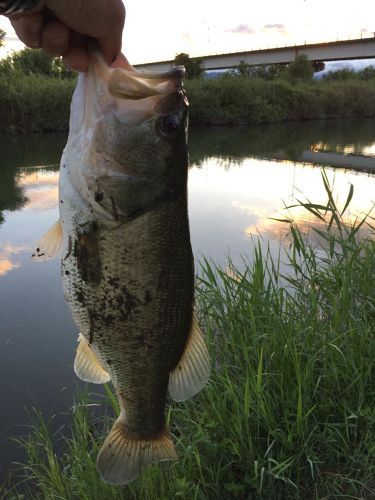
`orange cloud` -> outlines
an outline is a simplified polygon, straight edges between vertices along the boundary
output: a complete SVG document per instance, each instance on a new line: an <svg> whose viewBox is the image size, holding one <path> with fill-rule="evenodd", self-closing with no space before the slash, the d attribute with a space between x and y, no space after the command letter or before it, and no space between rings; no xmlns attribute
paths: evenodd
<svg viewBox="0 0 375 500"><path fill-rule="evenodd" d="M18 263L14 263L11 261L7 259L0 259L0 276L6 275L9 272L14 269L19 267L21 265Z"/></svg>
<svg viewBox="0 0 375 500"><path fill-rule="evenodd" d="M0 277L5 275L14 269L19 268L21 264L12 260L13 256L25 251L31 251L31 247L26 245L20 246L14 246L10 244L6 244L3 248L0 248Z"/></svg>
<svg viewBox="0 0 375 500"><path fill-rule="evenodd" d="M58 203L58 190L59 172L48 172L42 170L38 171L35 171L31 173L25 173L21 175L18 181L18 185L23 188L26 197L28 201L25 206L25 209L30 209L40 211L51 209L56 207Z"/></svg>

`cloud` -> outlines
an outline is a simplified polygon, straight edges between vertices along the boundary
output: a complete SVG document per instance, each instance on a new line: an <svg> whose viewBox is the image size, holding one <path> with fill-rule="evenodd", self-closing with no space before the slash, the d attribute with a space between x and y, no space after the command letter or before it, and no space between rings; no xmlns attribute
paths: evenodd
<svg viewBox="0 0 375 500"><path fill-rule="evenodd" d="M0 259L0 276L4 276L5 275L12 270L17 268L21 265L18 263L14 263L8 259Z"/></svg>
<svg viewBox="0 0 375 500"><path fill-rule="evenodd" d="M250 27L246 24L239 24L237 27L226 30L226 32L230 33L245 34L252 34L254 33L254 29Z"/></svg>
<svg viewBox="0 0 375 500"><path fill-rule="evenodd" d="M280 24L276 23L277 24L267 24L263 26L262 31L262 32L269 31L275 32L286 33L286 27L284 24Z"/></svg>
<svg viewBox="0 0 375 500"><path fill-rule="evenodd" d="M39 171L31 173L25 173L21 175L17 185L21 186L24 190L24 193L28 200L25 209L30 209L40 211L42 211L55 208L58 204L58 188L59 172L37 172Z"/></svg>
<svg viewBox="0 0 375 500"><path fill-rule="evenodd" d="M5 275L14 269L20 267L20 262L15 262L11 260L12 256L13 256L26 251L31 251L30 247L25 245L21 246L14 246L10 244L6 244L0 251L0 277Z"/></svg>

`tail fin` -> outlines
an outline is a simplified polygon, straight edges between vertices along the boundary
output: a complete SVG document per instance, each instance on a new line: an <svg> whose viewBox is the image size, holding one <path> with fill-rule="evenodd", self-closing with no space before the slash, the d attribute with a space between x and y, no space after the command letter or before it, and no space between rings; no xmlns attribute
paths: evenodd
<svg viewBox="0 0 375 500"><path fill-rule="evenodd" d="M140 439L127 435L122 416L120 416L113 426L110 432L104 442L97 458L97 467L102 479L113 485L120 485L129 483L136 478L144 467L156 462L177 459L175 448L168 431L166 431L155 439L149 440Z"/></svg>

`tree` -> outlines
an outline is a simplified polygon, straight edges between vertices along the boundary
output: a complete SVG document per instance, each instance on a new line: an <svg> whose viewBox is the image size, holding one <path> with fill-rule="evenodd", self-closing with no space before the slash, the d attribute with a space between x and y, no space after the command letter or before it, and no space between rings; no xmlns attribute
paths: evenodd
<svg viewBox="0 0 375 500"><path fill-rule="evenodd" d="M53 58L49 56L43 51L39 48L38 50L26 48L22 50L17 52L16 52L11 55L12 62L14 69L28 75L32 74L36 74L48 76L52 76L53 72Z"/></svg>
<svg viewBox="0 0 375 500"><path fill-rule="evenodd" d="M293 62L289 64L285 70L284 77L288 80L299 80L308 81L312 80L314 72L314 68L312 62L308 60L307 55L299 55Z"/></svg>
<svg viewBox="0 0 375 500"><path fill-rule="evenodd" d="M0 68L3 74L10 74L13 72L19 72L26 75L41 75L51 77L64 78L71 78L75 76L75 73L62 64L62 58L53 58L47 55L44 51L26 48L20 51L14 52L0 61Z"/></svg>
<svg viewBox="0 0 375 500"><path fill-rule="evenodd" d="M181 53L175 56L174 63L176 65L181 65L185 67L186 73L186 78L191 79L200 77L204 71L203 62L200 58L191 58L187 53Z"/></svg>
<svg viewBox="0 0 375 500"><path fill-rule="evenodd" d="M375 66L370 66L363 68L359 73L359 77L364 80L375 79Z"/></svg>
<svg viewBox="0 0 375 500"><path fill-rule="evenodd" d="M242 60L240 60L238 65L234 67L235 73L236 74L240 76L247 77L255 76L252 74L254 73L253 68L253 67L244 61Z"/></svg>
<svg viewBox="0 0 375 500"><path fill-rule="evenodd" d="M236 65L231 73L233 75L254 78L259 78L267 80L274 80L279 77L281 72L284 71L284 64L259 65L255 66L249 64L242 60L237 66Z"/></svg>
<svg viewBox="0 0 375 500"><path fill-rule="evenodd" d="M353 69L347 68L343 68L335 71L331 71L324 75L324 79L327 81L346 81L356 79L358 79L358 75Z"/></svg>
<svg viewBox="0 0 375 500"><path fill-rule="evenodd" d="M4 30L0 29L0 46L1 48L4 44L4 40L6 33Z"/></svg>

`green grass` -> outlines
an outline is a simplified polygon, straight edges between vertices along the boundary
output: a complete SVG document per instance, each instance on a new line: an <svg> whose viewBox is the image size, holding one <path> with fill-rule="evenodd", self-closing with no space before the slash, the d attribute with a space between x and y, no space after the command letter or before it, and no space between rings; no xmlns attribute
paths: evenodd
<svg viewBox="0 0 375 500"><path fill-rule="evenodd" d="M300 81L288 81L281 78L269 81L259 78L252 78L231 76L211 80L197 79L185 82L190 102L190 120L192 124L235 124L248 125L262 123L269 123L286 121L352 117L362 117L375 116L375 80L362 81L353 79L344 81L323 80L306 82Z"/></svg>
<svg viewBox="0 0 375 500"><path fill-rule="evenodd" d="M346 498L369 499L375 497L375 342L374 338L375 302L375 244L371 213L351 223L346 222L344 213L352 196L352 187L340 209L324 173L323 180L327 195L327 205L321 206L308 202L299 202L322 223L314 228L318 241L302 233L290 217L283 219L290 227L292 241L285 254L288 261L288 271L284 277L280 270L280 260L274 259L255 244L253 261L241 270L229 262L227 270L220 269L207 260L203 262L201 276L197 284L197 300L200 318L212 356L213 368L210 382L197 397L182 404L171 404L168 415L180 458L167 469L157 465L148 469L133 483L123 488L111 487L100 480L95 468L95 458L111 419L93 415L93 398L86 393L78 395L71 432L60 438L59 447L64 450L58 455L47 425L37 412L28 437L20 440L28 455L27 463L18 469L16 480L23 477L23 484L8 492L6 498L77 499L250 499L321 499ZM107 385L106 394L98 402L107 405L111 414L117 411L111 388Z"/></svg>
<svg viewBox="0 0 375 500"><path fill-rule="evenodd" d="M68 129L71 97L75 86L75 80L53 78L40 75L30 75L16 74L11 77L0 73L0 132L6 132L10 131L24 133L50 131L64 131Z"/></svg>

